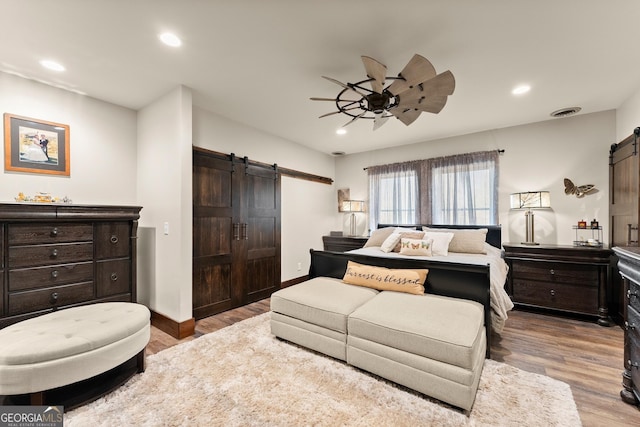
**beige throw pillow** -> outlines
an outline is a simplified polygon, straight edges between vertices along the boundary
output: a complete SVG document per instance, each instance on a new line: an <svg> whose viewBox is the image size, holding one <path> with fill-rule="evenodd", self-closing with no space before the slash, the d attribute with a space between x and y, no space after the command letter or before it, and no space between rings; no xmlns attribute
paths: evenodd
<svg viewBox="0 0 640 427"><path fill-rule="evenodd" d="M344 283L376 289L409 293L419 295L424 293L424 285L428 273L428 269L390 269L382 267L371 266L348 261L347 269L343 278Z"/></svg>
<svg viewBox="0 0 640 427"><path fill-rule="evenodd" d="M421 239L423 238L425 233L422 231L404 231L399 233L399 238L394 248L393 249L394 252L400 252L400 248L401 244L400 243L401 239L405 238L412 239Z"/></svg>
<svg viewBox="0 0 640 427"><path fill-rule="evenodd" d="M448 250L451 252L463 253L482 254L486 253L485 245L488 228L474 229L455 229L435 228L423 227L424 232L448 232L453 233L453 237L449 245Z"/></svg>
<svg viewBox="0 0 640 427"><path fill-rule="evenodd" d="M395 227L385 227L372 231L370 236L366 243L365 243L364 247L381 247L384 241L395 231Z"/></svg>

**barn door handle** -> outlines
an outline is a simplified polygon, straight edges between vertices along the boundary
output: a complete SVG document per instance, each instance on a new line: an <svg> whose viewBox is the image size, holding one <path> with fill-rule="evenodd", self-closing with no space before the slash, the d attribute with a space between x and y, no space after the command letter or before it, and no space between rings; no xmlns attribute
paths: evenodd
<svg viewBox="0 0 640 427"><path fill-rule="evenodd" d="M247 228L248 228L246 223L243 223L242 226L242 239L244 240L248 240L248 235Z"/></svg>
<svg viewBox="0 0 640 427"><path fill-rule="evenodd" d="M239 231L239 225L241 224L235 223L233 225L233 240L240 240Z"/></svg>

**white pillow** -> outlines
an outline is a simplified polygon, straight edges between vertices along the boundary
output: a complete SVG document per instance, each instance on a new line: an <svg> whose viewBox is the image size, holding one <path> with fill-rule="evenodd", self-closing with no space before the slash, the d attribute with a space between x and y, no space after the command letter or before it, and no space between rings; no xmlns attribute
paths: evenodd
<svg viewBox="0 0 640 427"><path fill-rule="evenodd" d="M401 234L397 232L394 232L385 239L381 246L381 250L386 253L393 251L393 250L400 240L401 236Z"/></svg>
<svg viewBox="0 0 640 427"><path fill-rule="evenodd" d="M438 255L443 256L447 256L449 244L453 238L454 234L449 232L425 232L424 239L433 239L432 249L432 253L434 256Z"/></svg>
<svg viewBox="0 0 640 427"><path fill-rule="evenodd" d="M433 239L415 239L401 238L401 243L400 254L409 255L432 256L432 249Z"/></svg>

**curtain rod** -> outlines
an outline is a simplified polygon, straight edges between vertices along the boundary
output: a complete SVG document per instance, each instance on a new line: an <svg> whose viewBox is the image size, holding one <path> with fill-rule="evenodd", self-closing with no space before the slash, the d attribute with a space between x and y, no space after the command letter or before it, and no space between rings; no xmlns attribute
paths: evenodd
<svg viewBox="0 0 640 427"><path fill-rule="evenodd" d="M499 155L501 155L505 153L505 149L498 149L494 151L497 151ZM362 169L366 171L369 168L370 167L365 167ZM487 150L490 151L492 150Z"/></svg>

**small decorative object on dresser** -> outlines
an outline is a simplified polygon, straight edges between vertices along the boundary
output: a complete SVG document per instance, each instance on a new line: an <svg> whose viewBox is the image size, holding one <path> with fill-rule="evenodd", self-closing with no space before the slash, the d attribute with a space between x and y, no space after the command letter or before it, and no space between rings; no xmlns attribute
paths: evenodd
<svg viewBox="0 0 640 427"><path fill-rule="evenodd" d="M136 236L140 207L122 206L101 206L37 203L0 203L0 293L3 302L0 306L0 328L59 309L99 302L136 302Z"/></svg>
<svg viewBox="0 0 640 427"><path fill-rule="evenodd" d="M640 247L614 247L613 250L619 259L618 268L623 280L624 300L623 312L624 328L624 356L623 389L620 393L622 400L628 403L636 405L640 404Z"/></svg>
<svg viewBox="0 0 640 427"><path fill-rule="evenodd" d="M547 309L597 317L597 323L603 326L612 326L608 310L608 295L609 269L612 262L612 250L601 247L553 245L545 244L534 246L512 243L503 244L505 252L504 258L509 266L507 285L507 291L517 306Z"/></svg>

